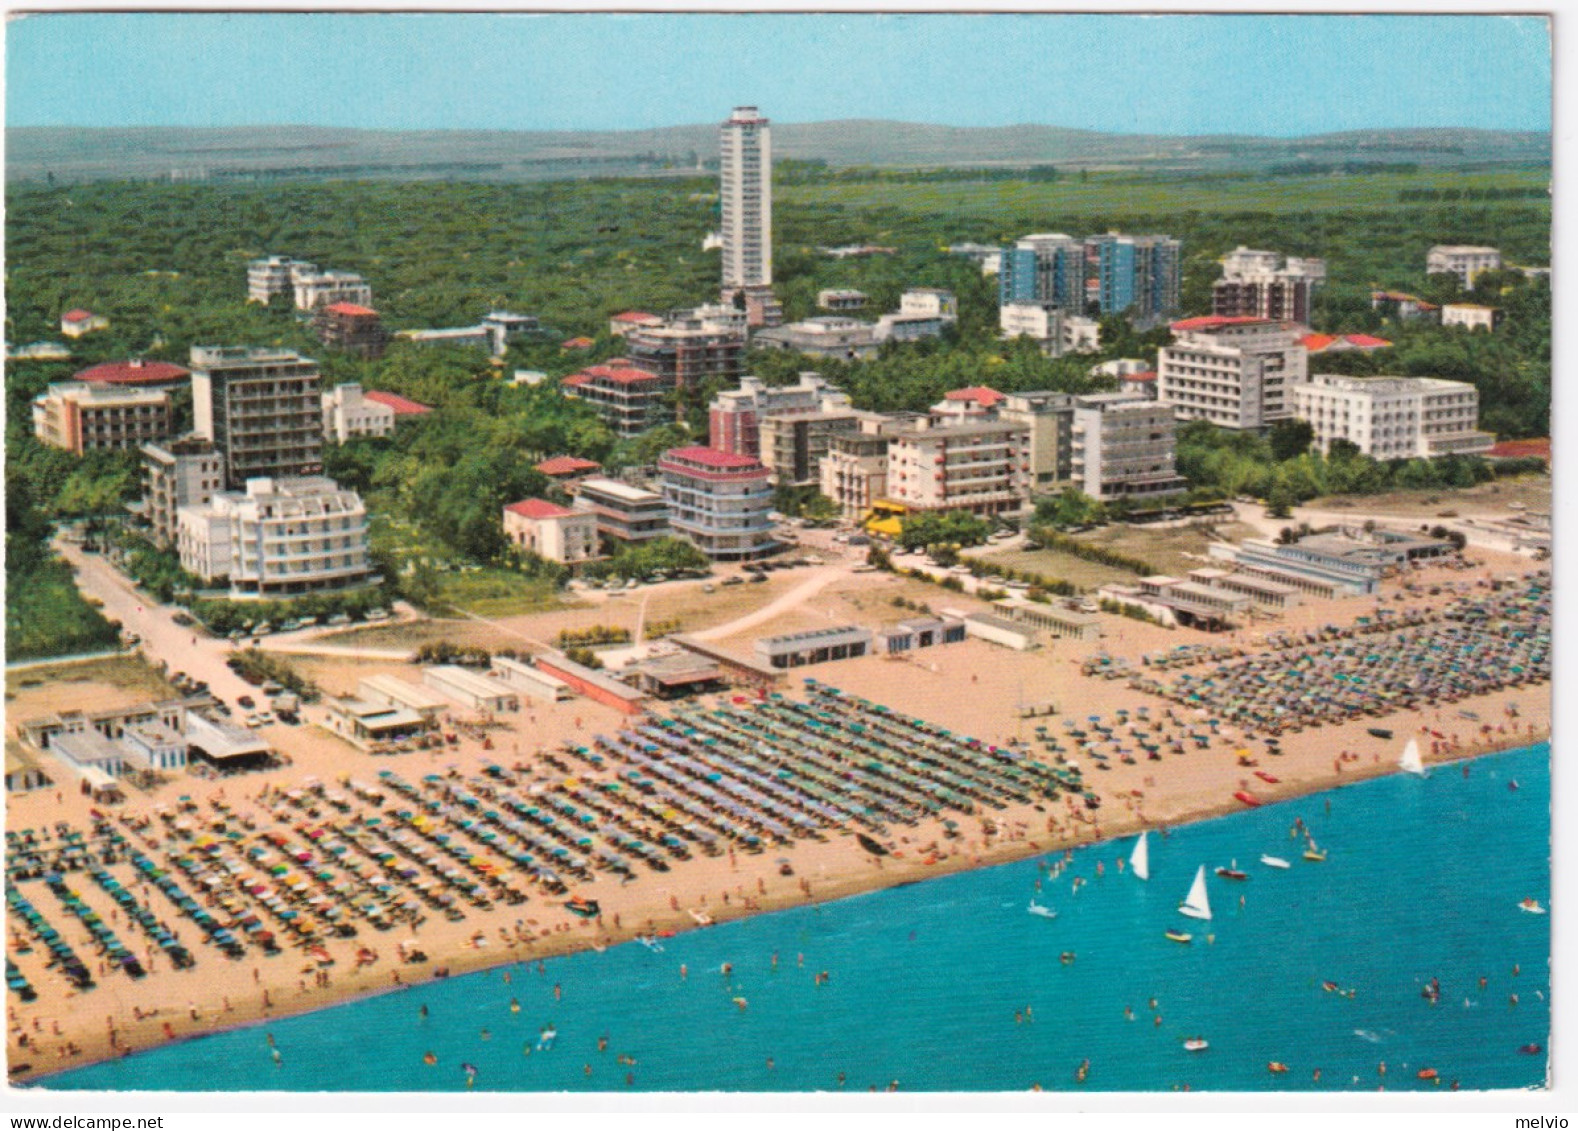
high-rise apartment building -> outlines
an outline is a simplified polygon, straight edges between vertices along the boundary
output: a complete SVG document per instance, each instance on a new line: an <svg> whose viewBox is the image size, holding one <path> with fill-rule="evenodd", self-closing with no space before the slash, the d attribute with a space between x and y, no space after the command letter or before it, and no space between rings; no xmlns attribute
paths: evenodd
<svg viewBox="0 0 1578 1131"><path fill-rule="evenodd" d="M1222 259L1223 277L1213 285L1213 314L1230 317L1247 316L1308 323L1314 290L1326 280L1325 261L1312 258L1284 257L1275 252L1258 250L1241 246Z"/></svg>
<svg viewBox="0 0 1578 1131"><path fill-rule="evenodd" d="M224 454L226 485L233 490L244 489L249 478L305 475L321 469L323 441L323 411L318 363L289 349L192 346L190 358L193 390L194 432L214 442Z"/></svg>
<svg viewBox="0 0 1578 1131"><path fill-rule="evenodd" d="M744 301L753 325L772 325L781 320L781 311L771 293L772 273L771 145L769 120L759 114L755 106L738 106L720 128L721 157L720 170L722 269L722 298L725 303Z"/></svg>
<svg viewBox="0 0 1578 1131"><path fill-rule="evenodd" d="M709 446L720 450L761 458L760 421L769 414L829 412L850 407L849 396L813 372L802 372L794 385L770 387L759 377L749 376L742 378L738 388L720 392L709 405Z"/></svg>
<svg viewBox="0 0 1578 1131"><path fill-rule="evenodd" d="M1189 483L1176 471L1176 422L1170 407L1122 392L1077 396L1072 413L1072 469L1075 485L1088 496L1102 500L1129 498L1144 500L1186 492Z"/></svg>
<svg viewBox="0 0 1578 1131"><path fill-rule="evenodd" d="M1179 309L1181 281L1181 241L1164 235L1128 236L1116 232L1086 238L1087 270L1087 293L1105 315L1125 315L1138 326L1156 323Z"/></svg>
<svg viewBox="0 0 1578 1131"><path fill-rule="evenodd" d="M1003 251L998 272L999 278L1000 304L1021 303L1046 303L1074 314L1083 314L1086 302L1086 248L1083 240L1059 233L1029 235L1017 241L1015 247Z"/></svg>

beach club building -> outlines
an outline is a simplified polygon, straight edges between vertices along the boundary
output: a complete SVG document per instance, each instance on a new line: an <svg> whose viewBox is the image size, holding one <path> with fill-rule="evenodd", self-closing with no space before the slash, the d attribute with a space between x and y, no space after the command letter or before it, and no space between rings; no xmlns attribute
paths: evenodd
<svg viewBox="0 0 1578 1131"><path fill-rule="evenodd" d="M360 680L358 686L358 698L365 703L409 710L419 715L430 723L438 723L453 707L453 702L430 689L409 683L394 676L380 673Z"/></svg>
<svg viewBox="0 0 1578 1131"><path fill-rule="evenodd" d="M507 657L501 656L494 659L490 677L537 700L549 702L566 701L573 698L573 689L561 679L527 662Z"/></svg>
<svg viewBox="0 0 1578 1131"><path fill-rule="evenodd" d="M361 749L376 753L386 749L397 748L427 735L433 728L432 722L415 711L406 708L354 698L330 699L328 706L328 720L331 731Z"/></svg>
<svg viewBox="0 0 1578 1131"><path fill-rule="evenodd" d="M872 631L856 626L840 626L757 639L754 649L760 660L776 670L864 656L871 653L874 637Z"/></svg>
<svg viewBox="0 0 1578 1131"><path fill-rule="evenodd" d="M979 639L1018 651L1028 651L1039 647L1038 634L1035 628L991 613L978 612L970 614L965 618L966 630L969 637Z"/></svg>
<svg viewBox="0 0 1578 1131"><path fill-rule="evenodd" d="M1053 638L1083 640L1100 639L1102 619L1099 615L1069 608L1058 603L1044 604L1009 598L994 602L994 609L997 615L1020 624L1048 632Z"/></svg>
<svg viewBox="0 0 1578 1131"><path fill-rule="evenodd" d="M967 636L964 620L960 617L943 616L938 617L909 619L877 630L875 637L880 652L891 655L947 644L963 642Z"/></svg>
<svg viewBox="0 0 1578 1131"><path fill-rule="evenodd" d="M455 665L439 665L423 669L423 677L426 685L465 707L492 714L515 712L520 710L520 700L515 690L502 682Z"/></svg>

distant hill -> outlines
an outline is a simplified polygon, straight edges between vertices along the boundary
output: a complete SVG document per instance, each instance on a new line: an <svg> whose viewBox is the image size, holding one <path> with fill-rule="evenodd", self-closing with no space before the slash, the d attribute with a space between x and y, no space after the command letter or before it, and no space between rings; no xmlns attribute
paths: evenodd
<svg viewBox="0 0 1578 1131"><path fill-rule="evenodd" d="M379 131L297 126L205 128L9 128L6 132L7 179L70 182L115 178L226 181L349 178L518 181L583 176L673 175L696 170L717 155L717 126L689 125L632 131ZM898 167L1055 165L1070 168L1228 169L1307 164L1406 163L1444 167L1492 163L1549 163L1552 143L1548 133L1460 129L1376 129L1286 139L1236 135L1180 136L1112 134L1053 126L961 127L874 120L774 124L774 156L848 165Z"/></svg>

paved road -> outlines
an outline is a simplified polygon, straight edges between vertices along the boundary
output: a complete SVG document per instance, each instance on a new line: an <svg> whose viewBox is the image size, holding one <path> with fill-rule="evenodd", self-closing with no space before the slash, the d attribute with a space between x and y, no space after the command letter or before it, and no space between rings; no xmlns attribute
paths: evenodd
<svg viewBox="0 0 1578 1131"><path fill-rule="evenodd" d="M173 623L174 610L157 604L140 592L100 555L84 553L80 547L57 539L54 548L77 572L77 584L84 594L102 601L104 616L121 622L125 630L142 637L140 648L153 664L165 659L171 672L183 671L196 680L206 681L214 695L233 703L240 695L256 694L256 689L236 675L225 665L233 647L228 640L219 640Z"/></svg>

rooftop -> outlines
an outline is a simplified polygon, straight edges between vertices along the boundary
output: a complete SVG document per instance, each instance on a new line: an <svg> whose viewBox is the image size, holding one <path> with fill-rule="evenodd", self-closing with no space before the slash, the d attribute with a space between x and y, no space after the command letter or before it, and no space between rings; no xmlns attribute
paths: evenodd
<svg viewBox="0 0 1578 1131"><path fill-rule="evenodd" d="M754 470L762 466L756 457L701 446L688 447L671 449L663 454L666 459L689 462L716 469L743 470Z"/></svg>
<svg viewBox="0 0 1578 1131"><path fill-rule="evenodd" d="M602 466L596 461L565 455L548 458L535 465L535 470L551 477L568 475L599 470Z"/></svg>
<svg viewBox="0 0 1578 1131"><path fill-rule="evenodd" d="M944 400L958 402L973 402L987 408L994 406L1006 399L1004 394L985 386L972 386L949 391L944 394Z"/></svg>
<svg viewBox="0 0 1578 1131"><path fill-rule="evenodd" d="M660 380L659 375L637 366L625 359L620 358L586 368L566 379L566 383L585 384L594 381L609 381L620 384L630 384Z"/></svg>
<svg viewBox="0 0 1578 1131"><path fill-rule="evenodd" d="M366 390L363 395L365 399L385 406L393 410L396 415L420 415L434 411L430 407L389 392L374 390Z"/></svg>
<svg viewBox="0 0 1578 1131"><path fill-rule="evenodd" d="M580 513L539 498L532 498L506 505L504 510L533 520L568 517Z"/></svg>
<svg viewBox="0 0 1578 1131"><path fill-rule="evenodd" d="M601 494L611 498L630 503L639 503L662 502L662 496L656 492L632 486L619 481L603 477L595 477L582 480L579 490L583 496L588 492Z"/></svg>
<svg viewBox="0 0 1578 1131"><path fill-rule="evenodd" d="M90 383L132 385L160 384L178 381L189 376L189 371L183 367L169 362L132 359L126 361L108 362L93 366L78 372L73 379Z"/></svg>
<svg viewBox="0 0 1578 1131"><path fill-rule="evenodd" d="M1254 316L1233 316L1205 315L1186 319L1172 323L1170 329L1175 332L1187 332L1220 328L1229 326L1259 324L1272 325L1271 320Z"/></svg>
<svg viewBox="0 0 1578 1131"><path fill-rule="evenodd" d="M377 317L377 312L371 308L348 302L335 302L324 307L326 313L346 316Z"/></svg>

